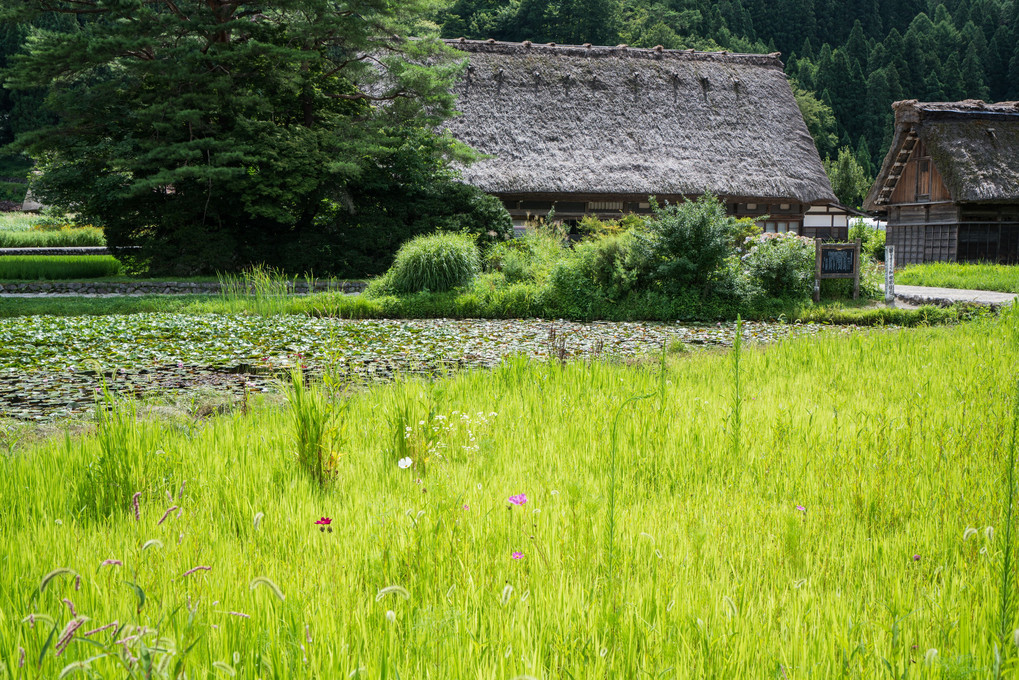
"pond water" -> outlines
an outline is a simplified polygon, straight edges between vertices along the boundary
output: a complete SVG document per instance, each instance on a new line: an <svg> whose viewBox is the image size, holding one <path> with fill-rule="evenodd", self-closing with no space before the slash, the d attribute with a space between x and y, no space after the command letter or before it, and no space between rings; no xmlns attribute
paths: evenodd
<svg viewBox="0 0 1019 680"><path fill-rule="evenodd" d="M361 381L391 380L396 374L434 374L444 370L494 366L510 355L523 354L537 359L605 356L629 358L660 352L663 344L674 340L702 346L726 346L732 343L736 324L692 325L653 323L576 322L537 320L349 320L288 316L139 314L95 317L22 317L0 320L0 415L27 420L53 419L89 409L104 384L115 394L141 396L209 389L240 395L247 391L269 391L279 376L298 364L315 374L327 367ZM743 336L750 342L771 342L793 336L820 332L822 326L746 322Z"/></svg>

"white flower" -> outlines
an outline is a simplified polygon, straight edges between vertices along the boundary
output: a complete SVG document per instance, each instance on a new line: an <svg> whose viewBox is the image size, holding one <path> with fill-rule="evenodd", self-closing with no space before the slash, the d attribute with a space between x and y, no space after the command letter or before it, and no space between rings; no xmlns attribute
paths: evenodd
<svg viewBox="0 0 1019 680"><path fill-rule="evenodd" d="M396 615L394 611L392 610L387 610L386 614L385 615L386 619L390 622L395 622L396 620Z"/></svg>
<svg viewBox="0 0 1019 680"><path fill-rule="evenodd" d="M407 469L413 465L413 460L409 457L404 457L398 461L398 466L402 469Z"/></svg>

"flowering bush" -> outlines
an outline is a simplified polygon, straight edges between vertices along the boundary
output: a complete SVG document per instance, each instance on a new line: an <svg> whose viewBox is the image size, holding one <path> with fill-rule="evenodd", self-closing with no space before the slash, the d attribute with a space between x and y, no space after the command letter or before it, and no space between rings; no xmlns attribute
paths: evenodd
<svg viewBox="0 0 1019 680"><path fill-rule="evenodd" d="M815 262L815 245L811 239L790 233L767 233L747 240L748 250L741 258L748 287L754 292L775 298L806 298L812 294Z"/></svg>

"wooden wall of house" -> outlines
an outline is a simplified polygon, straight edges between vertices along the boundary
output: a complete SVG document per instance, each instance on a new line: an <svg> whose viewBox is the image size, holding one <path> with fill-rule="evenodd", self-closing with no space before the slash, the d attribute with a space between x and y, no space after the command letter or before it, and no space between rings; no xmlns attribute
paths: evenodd
<svg viewBox="0 0 1019 680"><path fill-rule="evenodd" d="M528 218L545 217L554 205L555 219L570 222L578 220L586 215L594 215L602 219L618 218L629 213L641 215L649 214L651 210L649 197L629 195L593 195L565 194L515 195L498 195L515 221L520 221ZM753 219L759 222L764 230L799 233L803 223L804 214L810 206L791 199L786 204L775 199L765 200L740 197L726 197L724 203L728 214ZM697 198L677 195L657 195L656 199L660 205L676 204Z"/></svg>
<svg viewBox="0 0 1019 680"><path fill-rule="evenodd" d="M944 201L951 201L951 195L941 175L926 150L925 145L921 142L917 146L907 162L891 196L890 204L932 203Z"/></svg>
<svg viewBox="0 0 1019 680"><path fill-rule="evenodd" d="M896 246L896 262L901 265L935 262L991 262L1003 264L1019 264L1019 203L1015 204L971 205L939 204L896 206L890 207L887 231L887 243Z"/></svg>
<svg viewBox="0 0 1019 680"><path fill-rule="evenodd" d="M895 246L895 258L897 266L901 266L931 262L949 262L957 259L958 224L927 225L921 224L892 225L888 223L885 244Z"/></svg>

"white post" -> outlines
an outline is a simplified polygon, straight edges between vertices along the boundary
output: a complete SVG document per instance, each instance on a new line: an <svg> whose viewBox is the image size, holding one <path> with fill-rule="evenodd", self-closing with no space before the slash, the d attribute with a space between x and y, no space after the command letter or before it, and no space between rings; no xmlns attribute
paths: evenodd
<svg viewBox="0 0 1019 680"><path fill-rule="evenodd" d="M894 280L895 266L895 247L892 245L887 245L885 249L885 299L886 303L894 302L895 297L895 284Z"/></svg>

